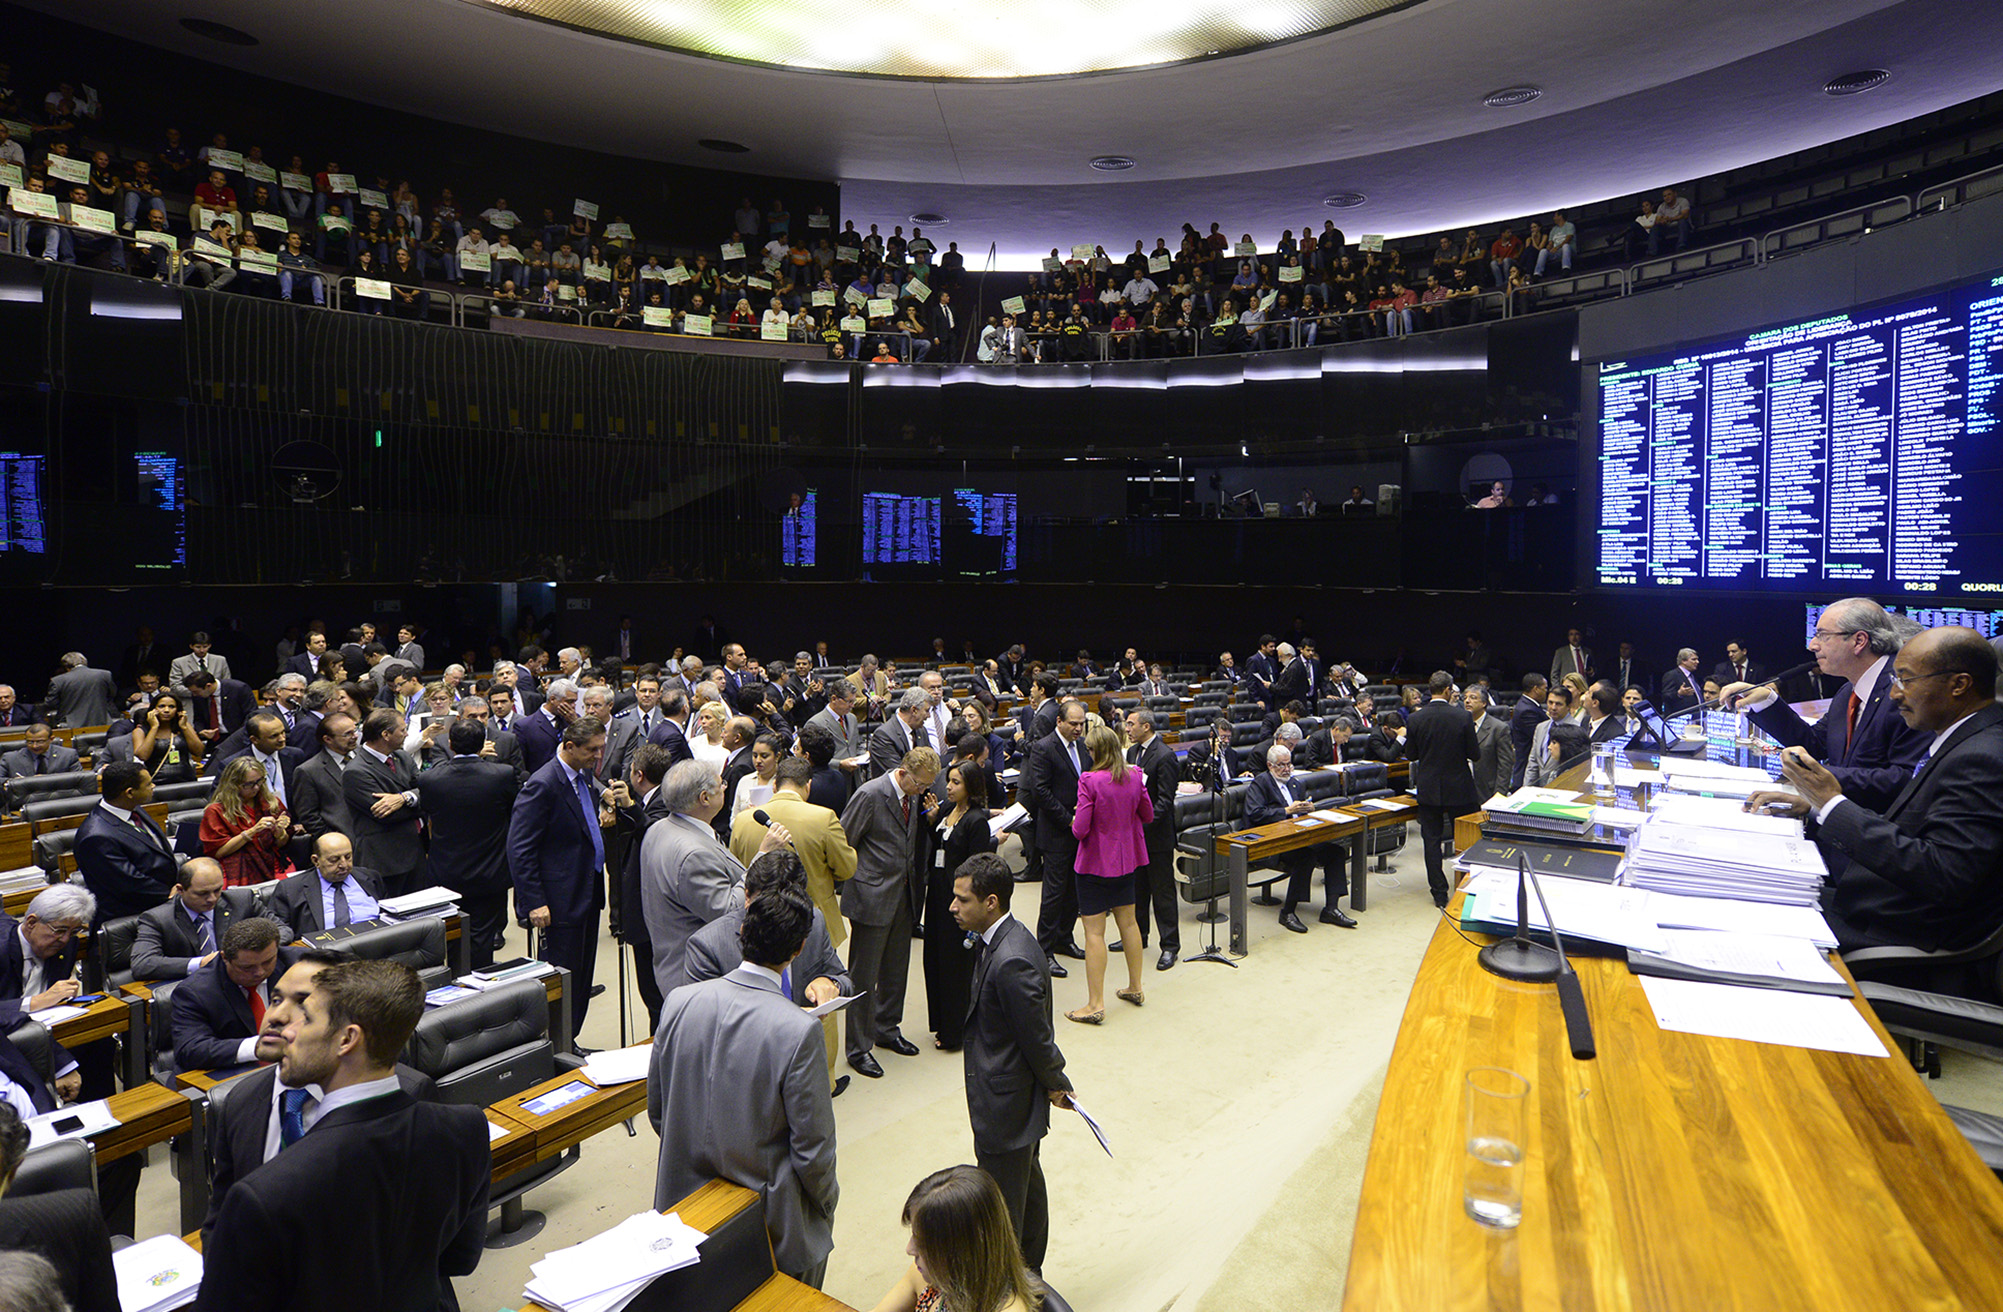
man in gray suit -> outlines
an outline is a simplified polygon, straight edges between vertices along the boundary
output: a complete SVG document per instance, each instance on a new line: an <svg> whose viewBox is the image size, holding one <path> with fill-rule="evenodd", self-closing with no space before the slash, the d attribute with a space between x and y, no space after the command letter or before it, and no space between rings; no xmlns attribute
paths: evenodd
<svg viewBox="0 0 2003 1312"><path fill-rule="evenodd" d="M853 993L850 978L836 951L823 913L817 905L799 956L781 979L789 999L813 1006ZM685 948L686 980L691 984L723 976L742 963L741 931L745 912L738 907L692 934ZM776 888L809 892L805 867L797 853L782 849L754 859L747 868L744 886L746 905ZM832 1065L835 1049L833 1038L834 1017L821 1018L832 1096L837 1096L848 1086L851 1076L833 1077Z"/></svg>
<svg viewBox="0 0 2003 1312"><path fill-rule="evenodd" d="M924 819L922 798L939 773L939 758L930 748L913 747L887 772L861 786L843 809L840 826L857 854L856 873L841 886L840 909L851 923L850 972L856 988L871 998L846 1009L846 1047L849 1066L869 1078L880 1078L884 1072L871 1050L878 1045L910 1057L919 1049L900 1033L916 902L924 886L913 878L915 837ZM917 688L919 708L929 699Z"/></svg>
<svg viewBox="0 0 2003 1312"><path fill-rule="evenodd" d="M1513 747L1507 725L1500 716L1492 713L1486 689L1479 685L1471 685L1463 695L1463 704L1474 721L1480 756L1472 765L1478 800L1484 802L1495 795L1509 779L1513 766Z"/></svg>
<svg viewBox="0 0 2003 1312"><path fill-rule="evenodd" d="M61 657L62 673L53 678L44 701L55 708L59 719L67 726L78 727L110 724L116 716L114 708L118 693L110 671L90 668L81 652L68 652Z"/></svg>
<svg viewBox="0 0 2003 1312"><path fill-rule="evenodd" d="M36 723L27 728L23 746L0 759L0 778L10 779L76 771L81 768L79 755L73 748L54 742L52 732L47 725Z"/></svg>
<svg viewBox="0 0 2003 1312"><path fill-rule="evenodd" d="M316 727L321 749L294 770L290 781L292 797L289 809L304 829L309 842L331 831L353 838L354 826L342 784L342 774L359 741L355 718L344 713L327 714Z"/></svg>
<svg viewBox="0 0 2003 1312"><path fill-rule="evenodd" d="M835 1125L819 1025L784 993L787 971L801 950L813 918L813 905L801 889L768 890L744 908L741 941L745 960L727 975L678 988L666 997L648 1074L648 1114L661 1139L655 1198L657 1209L671 1206L712 1178L723 1178L763 1194L774 1259L779 1270L818 1289L832 1245L832 1217L838 1198Z"/></svg>
<svg viewBox="0 0 2003 1312"><path fill-rule="evenodd" d="M925 726L930 707L930 696L922 687L913 687L904 692L896 710L871 736L868 746L871 770L878 775L886 774L897 768L908 752L917 747L931 747L937 752L939 745L931 741Z"/></svg>
<svg viewBox="0 0 2003 1312"><path fill-rule="evenodd" d="M653 973L663 996L686 982L685 947L692 933L741 904L744 869L715 835L711 822L725 803L720 775L711 763L688 760L671 766L660 786L660 799L668 814L648 827L641 845L640 902L653 952ZM775 824L768 831L759 853L784 846L791 838L783 826Z"/></svg>
<svg viewBox="0 0 2003 1312"><path fill-rule="evenodd" d="M845 680L835 680L826 687L826 705L808 720L808 724L822 726L834 740L833 764L852 775L858 758L866 756L867 750L862 740L860 723L854 712L854 687Z"/></svg>
<svg viewBox="0 0 2003 1312"><path fill-rule="evenodd" d="M961 865L955 875L953 909L960 928L979 936L964 1041L965 1084L978 1163L999 1185L1019 1237L1025 1265L1040 1272L1046 1253L1049 1229L1047 1195L1040 1163L1040 1141L1048 1132L1050 1107L1071 1107L1072 1084L1064 1072L1064 1058L1054 1041L1048 962L1033 933L1008 911L1014 881L1004 861L992 854L976 854Z"/></svg>
<svg viewBox="0 0 2003 1312"><path fill-rule="evenodd" d="M130 955L130 968L136 981L179 980L211 962L230 926L266 913L256 893L248 887L227 888L220 864L207 856L190 859L182 868L171 899L141 915Z"/></svg>
<svg viewBox="0 0 2003 1312"><path fill-rule="evenodd" d="M228 659L211 651L210 636L205 632L196 632L190 636L190 653L173 659L169 666L168 683L172 690L184 697L190 694L186 679L198 670L212 674L219 683L232 677Z"/></svg>

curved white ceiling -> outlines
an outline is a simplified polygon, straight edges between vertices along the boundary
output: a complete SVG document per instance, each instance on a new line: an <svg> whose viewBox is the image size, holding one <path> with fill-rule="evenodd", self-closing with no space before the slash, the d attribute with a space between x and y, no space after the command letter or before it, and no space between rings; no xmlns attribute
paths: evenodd
<svg viewBox="0 0 2003 1312"><path fill-rule="evenodd" d="M1862 132L1979 96L2003 86L2003 4L1934 0L1425 0L1334 33L1182 66L1013 83L866 78L744 65L617 41L455 0L345 0L339 4L203 0L198 16L240 27L261 39L254 49L216 45L178 27L189 6L153 0L27 0L50 13L222 64L456 122L644 158L843 182L845 216L888 225L929 210L953 220L930 234L976 254L994 245L1004 267L1081 240L1126 250L1135 237L1172 236L1184 220L1272 238L1328 216L1319 199L1333 190L1363 191L1367 205L1335 216L1345 231L1394 235L1493 220L1660 186ZM1838 100L1820 94L1825 79L1861 67L1889 68L1893 79L1871 94ZM1543 98L1514 110L1484 108L1483 93L1524 82L1545 88ZM1094 173L1088 159L1113 152L1138 162L1122 175ZM751 152L722 158L695 145L702 137L742 141ZM910 8L915 39L923 39L929 6Z"/></svg>

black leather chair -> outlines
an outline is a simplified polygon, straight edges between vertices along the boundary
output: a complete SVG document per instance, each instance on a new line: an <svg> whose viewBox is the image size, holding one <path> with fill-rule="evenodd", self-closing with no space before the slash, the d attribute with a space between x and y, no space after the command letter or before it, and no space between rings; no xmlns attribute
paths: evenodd
<svg viewBox="0 0 2003 1312"><path fill-rule="evenodd" d="M33 861L46 872L52 882L58 882L64 877L63 858L72 855L76 834L74 829L49 832L36 836L32 841Z"/></svg>
<svg viewBox="0 0 2003 1312"><path fill-rule="evenodd" d="M107 920L91 938L90 948L84 959L86 988L93 992L132 983L135 978L131 967L132 953L140 916L134 915Z"/></svg>
<svg viewBox="0 0 2003 1312"><path fill-rule="evenodd" d="M152 801L169 805L170 811L179 809L181 805L205 806L212 794L214 780L209 778L155 785Z"/></svg>
<svg viewBox="0 0 2003 1312"><path fill-rule="evenodd" d="M1224 712L1220 705L1197 704L1185 712L1185 728L1206 728Z"/></svg>
<svg viewBox="0 0 2003 1312"><path fill-rule="evenodd" d="M1172 713L1181 708L1181 703L1179 698L1167 695L1159 695L1145 698L1144 703L1146 709L1159 715Z"/></svg>
<svg viewBox="0 0 2003 1312"><path fill-rule="evenodd" d="M42 798L26 802L21 806L21 820L29 824L31 837L60 828L74 828L74 824L59 823L87 813L97 805L98 797L89 795Z"/></svg>
<svg viewBox="0 0 2003 1312"><path fill-rule="evenodd" d="M438 917L429 917L395 923L383 922L362 929L330 945L359 958L393 960L422 972L442 965L445 957L445 921Z"/></svg>
<svg viewBox="0 0 2003 1312"><path fill-rule="evenodd" d="M484 1107L532 1087L561 1071L582 1066L581 1058L557 1053L549 1031L547 994L540 978L515 981L470 998L429 1010L420 1020L401 1060L436 1081L439 1102ZM540 1233L546 1218L525 1211L522 1199L527 1192L577 1163L582 1147L576 1147L509 1177L490 1195L490 1205L502 1209L500 1233L489 1241L491 1246L514 1246Z"/></svg>
<svg viewBox="0 0 2003 1312"><path fill-rule="evenodd" d="M30 1151L24 1156L7 1191L7 1197L23 1197L79 1188L97 1191L97 1175L94 1150L88 1139L74 1138L58 1141Z"/></svg>
<svg viewBox="0 0 2003 1312"><path fill-rule="evenodd" d="M173 1045L171 997L180 981L164 981L151 985L151 997L147 1007L149 1051L149 1068L154 1072L154 1081L172 1089L178 1089Z"/></svg>
<svg viewBox="0 0 2003 1312"><path fill-rule="evenodd" d="M108 729L97 729L87 732L81 732L74 735L71 744L80 756L94 758L108 739Z"/></svg>
<svg viewBox="0 0 2003 1312"><path fill-rule="evenodd" d="M9 812L18 812L26 802L34 798L57 797L73 797L96 793L98 776L93 771L81 770L35 776L24 776L7 780L5 784L6 805Z"/></svg>

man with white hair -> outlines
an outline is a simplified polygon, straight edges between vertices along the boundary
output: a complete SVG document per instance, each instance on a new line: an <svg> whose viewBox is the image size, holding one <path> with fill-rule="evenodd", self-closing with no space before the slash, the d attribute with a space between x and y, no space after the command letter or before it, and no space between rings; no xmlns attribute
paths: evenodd
<svg viewBox="0 0 2003 1312"><path fill-rule="evenodd" d="M744 868L714 834L713 820L725 807L726 796L718 770L708 762L687 759L670 767L659 788L659 801L668 814L648 827L641 845L640 901L653 953L654 976L664 996L686 981L686 943L696 930L743 904ZM776 822L767 829L758 854L788 845L791 833Z"/></svg>
<svg viewBox="0 0 2003 1312"><path fill-rule="evenodd" d="M450 692L455 705L463 698L462 686L468 672L464 664L454 663L448 665L442 673L441 680Z"/></svg>
<svg viewBox="0 0 2003 1312"><path fill-rule="evenodd" d="M575 681L582 666L582 654L577 647L565 647L558 652L559 671L560 677Z"/></svg>
<svg viewBox="0 0 2003 1312"><path fill-rule="evenodd" d="M1312 705L1313 692L1309 685L1308 668L1292 644L1283 642L1275 648L1279 666L1279 673L1272 686L1272 694L1275 705L1284 705L1292 701L1298 701Z"/></svg>
<svg viewBox="0 0 2003 1312"><path fill-rule="evenodd" d="M96 913L96 900L87 889L73 882L49 886L36 895L19 920L0 914L0 1029L10 1028L24 1014L69 1002L82 991L74 975L80 949L79 934L87 929Z"/></svg>
<svg viewBox="0 0 2003 1312"><path fill-rule="evenodd" d="M495 663L492 668L492 688L506 691L513 704L513 709L509 714L509 729L513 729L516 717L527 717L539 709L543 702L542 693L531 686L525 688L520 685L519 674L520 668L512 662L503 660Z"/></svg>
<svg viewBox="0 0 2003 1312"><path fill-rule="evenodd" d="M559 678L549 685L547 698L533 714L519 716L510 726L522 745L525 762L532 775L554 757L564 728L577 716L578 688L569 678Z"/></svg>
<svg viewBox="0 0 2003 1312"><path fill-rule="evenodd" d="M896 711L871 735L868 746L872 766L877 774L890 773L913 748L924 746L936 747L937 741L929 735L926 724L931 708L931 696L922 686L906 689L899 700Z"/></svg>
<svg viewBox="0 0 2003 1312"><path fill-rule="evenodd" d="M63 671L52 680L44 701L54 707L62 723L73 727L108 725L115 718L116 684L110 671L90 668L83 654L73 651L63 655L60 662Z"/></svg>
<svg viewBox="0 0 2003 1312"><path fill-rule="evenodd" d="M288 745L310 754L316 749L319 716L305 709L304 702L308 684L305 677L295 672L289 672L279 675L271 686L271 709L280 715L285 724Z"/></svg>
<svg viewBox="0 0 2003 1312"><path fill-rule="evenodd" d="M947 742L946 727L959 708L958 700L945 697L944 677L938 671L928 671L920 675L918 683L928 698L925 723L931 746L936 750L945 751Z"/></svg>

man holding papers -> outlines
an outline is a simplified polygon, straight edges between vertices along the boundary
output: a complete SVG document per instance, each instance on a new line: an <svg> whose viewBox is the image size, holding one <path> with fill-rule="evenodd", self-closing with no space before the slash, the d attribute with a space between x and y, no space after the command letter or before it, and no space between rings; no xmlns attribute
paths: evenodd
<svg viewBox="0 0 2003 1312"><path fill-rule="evenodd" d="M654 1206L664 1210L716 1176L763 1193L775 1262L782 1272L819 1288L832 1244L832 1217L838 1198L835 1127L819 1025L786 995L791 969L813 924L813 906L803 890L787 887L766 891L745 906L740 940L745 960L727 975L675 989L665 997L648 1080L648 1115L661 1138Z"/></svg>
<svg viewBox="0 0 2003 1312"><path fill-rule="evenodd" d="M1847 786L1798 747L1787 748L1782 771L1808 802L1820 826L1818 841L1832 874L1822 896L1826 913L1841 949L1897 944L1930 950L1964 948L1982 940L2003 922L2003 883L1994 866L2003 845L2003 707L1994 703L1998 664L1996 650L1973 629L1943 626L1917 635L1891 660L1887 693L1906 724L1929 738L1926 754L1912 775L1881 813L1847 795ZM1754 810L1781 795L1757 791L1745 804Z"/></svg>

